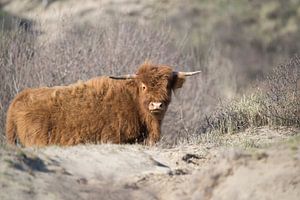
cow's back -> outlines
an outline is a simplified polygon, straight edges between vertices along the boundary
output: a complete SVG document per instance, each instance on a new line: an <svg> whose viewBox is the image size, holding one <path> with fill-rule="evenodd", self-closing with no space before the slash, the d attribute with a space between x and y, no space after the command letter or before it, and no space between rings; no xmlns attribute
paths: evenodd
<svg viewBox="0 0 300 200"><path fill-rule="evenodd" d="M93 143L104 142L121 143L133 141L138 135L142 126L139 115L135 97L133 94L134 87L128 87L124 81L117 81L106 78L98 78L86 82L77 83L69 86L65 86L49 88L33 89L26 90L16 97L14 104L15 119L17 126L17 131L20 141L26 146L37 145L41 146L49 144L70 145L81 143Z"/></svg>

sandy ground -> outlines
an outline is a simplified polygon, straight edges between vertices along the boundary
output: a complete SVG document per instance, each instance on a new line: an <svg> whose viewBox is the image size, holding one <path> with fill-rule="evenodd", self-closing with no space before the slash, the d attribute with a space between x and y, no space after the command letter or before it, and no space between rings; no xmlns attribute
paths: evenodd
<svg viewBox="0 0 300 200"><path fill-rule="evenodd" d="M297 131L289 131L260 129L253 132L245 132L238 135L224 136L223 141L231 141L222 144L218 143L201 143L197 145L181 145L173 147L149 147L137 145L114 145L110 144L96 145L82 145L70 147L50 147L38 149L34 148L23 149L7 147L1 147L0 154L0 200L23 199L133 199L250 199L299 199L300 193L300 139Z"/></svg>

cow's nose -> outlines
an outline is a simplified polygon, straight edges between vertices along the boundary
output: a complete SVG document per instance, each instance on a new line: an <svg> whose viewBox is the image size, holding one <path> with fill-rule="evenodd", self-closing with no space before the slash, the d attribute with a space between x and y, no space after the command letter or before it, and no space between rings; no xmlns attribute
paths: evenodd
<svg viewBox="0 0 300 200"><path fill-rule="evenodd" d="M151 111L156 110L163 110L164 105L163 104L162 102L150 102L149 106L149 110Z"/></svg>

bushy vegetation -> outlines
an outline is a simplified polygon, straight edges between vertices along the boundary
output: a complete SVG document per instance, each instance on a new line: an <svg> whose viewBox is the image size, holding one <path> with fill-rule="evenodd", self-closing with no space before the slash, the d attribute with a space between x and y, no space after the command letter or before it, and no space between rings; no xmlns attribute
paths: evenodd
<svg viewBox="0 0 300 200"><path fill-rule="evenodd" d="M249 128L265 126L276 127L285 126L300 128L300 60L298 56L295 56L288 62L277 67L261 81L259 81L252 91L244 95L240 98L236 98L228 102L221 102L216 110L212 114L207 116L200 124L203 133L211 132L224 133L235 133Z"/></svg>

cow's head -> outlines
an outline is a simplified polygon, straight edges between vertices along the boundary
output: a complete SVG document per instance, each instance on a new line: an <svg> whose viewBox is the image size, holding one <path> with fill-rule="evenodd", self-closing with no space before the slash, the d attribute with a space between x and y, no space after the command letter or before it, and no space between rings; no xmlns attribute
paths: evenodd
<svg viewBox="0 0 300 200"><path fill-rule="evenodd" d="M139 88L139 103L143 110L149 114L150 114L158 119L162 119L166 111L171 100L171 96L172 90L174 90L182 87L182 86L185 81L186 76L189 76L200 73L200 71L194 72L181 72L173 71L171 67L163 65L154 65L150 63L145 63L140 66L135 74L120 76L117 77L111 76L111 78L118 79L135 79L136 82Z"/></svg>

